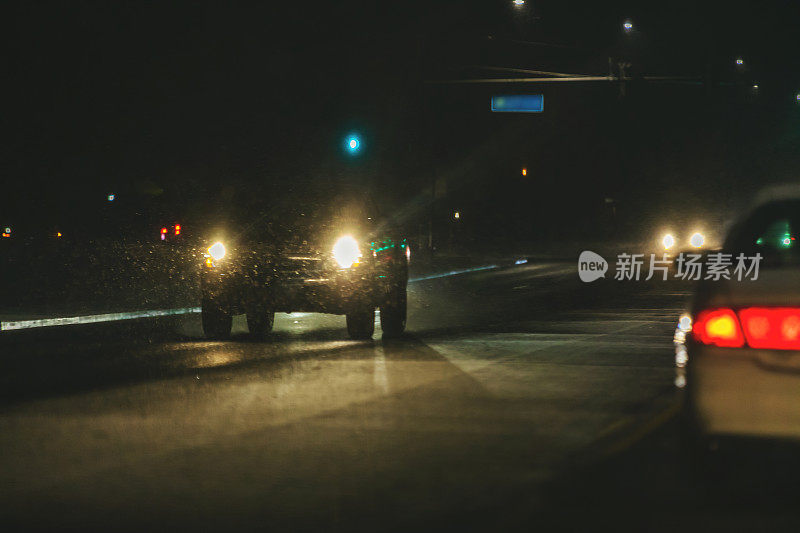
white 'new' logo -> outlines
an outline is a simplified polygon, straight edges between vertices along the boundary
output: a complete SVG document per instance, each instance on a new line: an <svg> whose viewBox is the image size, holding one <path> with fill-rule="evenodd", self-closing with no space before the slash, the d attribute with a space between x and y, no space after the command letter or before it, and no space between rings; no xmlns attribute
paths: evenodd
<svg viewBox="0 0 800 533"><path fill-rule="evenodd" d="M604 277L608 269L608 264L602 256L590 251L584 251L579 255L578 265L579 277L584 282L591 282Z"/></svg>

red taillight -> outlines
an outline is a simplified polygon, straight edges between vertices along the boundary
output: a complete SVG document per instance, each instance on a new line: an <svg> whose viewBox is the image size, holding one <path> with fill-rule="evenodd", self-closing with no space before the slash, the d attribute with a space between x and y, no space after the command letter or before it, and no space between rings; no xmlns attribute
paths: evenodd
<svg viewBox="0 0 800 533"><path fill-rule="evenodd" d="M738 320L733 310L728 308L722 308L720 309L706 310L699 313L692 327L692 334L695 340L704 344L709 344L724 347L742 347L744 344L744 337Z"/></svg>
<svg viewBox="0 0 800 533"><path fill-rule="evenodd" d="M757 349L792 350L800 350L800 308L779 307L773 308L751 307L741 309L735 313L732 309L724 308L708 310L699 313L692 327L692 334L695 340L701 343L725 347L741 347L745 345Z"/></svg>
<svg viewBox="0 0 800 533"><path fill-rule="evenodd" d="M769 349L800 350L800 308L763 308L753 307L740 310L739 315L748 345L754 348Z"/></svg>
<svg viewBox="0 0 800 533"><path fill-rule="evenodd" d="M180 224L176 224L174 227L175 235L180 235L181 231L181 226Z"/></svg>
<svg viewBox="0 0 800 533"><path fill-rule="evenodd" d="M167 229L166 227L162 227L161 230L161 234L166 234L168 230Z"/></svg>

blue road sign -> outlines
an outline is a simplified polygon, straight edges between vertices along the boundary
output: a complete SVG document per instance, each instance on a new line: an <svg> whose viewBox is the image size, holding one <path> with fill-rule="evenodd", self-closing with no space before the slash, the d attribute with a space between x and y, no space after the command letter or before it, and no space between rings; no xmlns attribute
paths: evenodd
<svg viewBox="0 0 800 533"><path fill-rule="evenodd" d="M544 106L544 98L542 94L533 94L529 95L509 95L493 96L491 99L491 112L497 112L528 113L539 113L543 112Z"/></svg>

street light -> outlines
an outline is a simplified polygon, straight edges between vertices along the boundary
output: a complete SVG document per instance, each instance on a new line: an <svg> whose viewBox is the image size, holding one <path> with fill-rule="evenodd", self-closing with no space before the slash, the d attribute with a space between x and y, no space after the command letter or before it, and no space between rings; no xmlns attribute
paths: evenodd
<svg viewBox="0 0 800 533"><path fill-rule="evenodd" d="M517 7L520 7L524 5L526 1L522 0L513 0L513 4Z"/></svg>
<svg viewBox="0 0 800 533"><path fill-rule="evenodd" d="M527 168L523 167L521 170L521 173L523 177L527 176Z"/></svg>
<svg viewBox="0 0 800 533"><path fill-rule="evenodd" d="M115 194L111 193L113 194L108 194L107 199L108 202L113 202L115 199Z"/></svg>
<svg viewBox="0 0 800 533"><path fill-rule="evenodd" d="M625 20L623 24L623 28L626 33L630 33L633 29L633 25L631 20L630 19L626 20Z"/></svg>
<svg viewBox="0 0 800 533"><path fill-rule="evenodd" d="M453 216L455 220L459 220L460 218L460 213L459 211L455 211Z"/></svg>
<svg viewBox="0 0 800 533"><path fill-rule="evenodd" d="M740 57L738 58L737 58L735 62L737 66L743 66L744 64L744 62L742 58Z"/></svg>

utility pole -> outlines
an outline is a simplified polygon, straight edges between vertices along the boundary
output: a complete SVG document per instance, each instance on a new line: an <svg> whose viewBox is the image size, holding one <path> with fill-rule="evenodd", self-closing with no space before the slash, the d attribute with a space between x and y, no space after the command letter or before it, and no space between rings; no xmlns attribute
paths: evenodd
<svg viewBox="0 0 800 533"><path fill-rule="evenodd" d="M621 99L626 97L627 93L627 84L628 76L627 69L631 67L631 63L624 61L618 61L617 64L618 69L619 91L619 98Z"/></svg>
<svg viewBox="0 0 800 533"><path fill-rule="evenodd" d="M436 191L436 177L434 173L431 180L431 190L430 207L428 225L428 251L432 254L434 249L433 246L433 229L435 213Z"/></svg>

